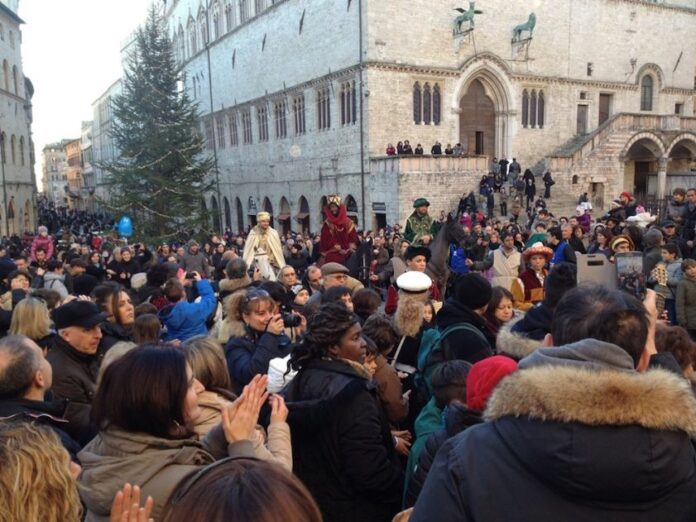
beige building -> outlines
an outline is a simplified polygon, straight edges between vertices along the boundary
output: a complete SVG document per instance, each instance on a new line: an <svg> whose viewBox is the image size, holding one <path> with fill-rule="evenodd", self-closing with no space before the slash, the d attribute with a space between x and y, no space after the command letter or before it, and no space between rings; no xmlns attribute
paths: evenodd
<svg viewBox="0 0 696 522"><path fill-rule="evenodd" d="M0 235L21 234L25 231L34 229L36 188L33 169L34 165L34 156L31 135L31 100L33 89L31 82L24 77L22 65L20 25L25 22L16 15L17 1L6 5L0 2L0 59L1 63L0 78L0 149L2 160L0 164Z"/></svg>
<svg viewBox="0 0 696 522"><path fill-rule="evenodd" d="M243 229L254 223L258 210L271 210L277 229L319 229L324 195L337 192L348 202L349 212L366 228L404 221L416 196L429 197L433 214L453 208L461 194L474 188L494 157L513 157L539 175L549 168L557 181L552 203L569 207L581 192L589 191L601 207L623 190L635 191L643 198L689 183L696 167L696 119L694 115L696 60L696 0L651 1L633 0L496 0L437 3L425 0L276 0L168 0L164 8L188 94L198 102L203 113L201 130L218 165L219 193L211 195L205 204L220 211L222 228ZM404 140L423 145L425 157L385 158L386 144ZM434 142L462 144L469 157L428 157ZM470 9L461 17L454 7Z"/></svg>
<svg viewBox="0 0 696 522"><path fill-rule="evenodd" d="M81 157L81 139L66 140L64 148L67 167L67 186L68 208L79 210L86 210L86 203L83 194L84 182L82 174Z"/></svg>
<svg viewBox="0 0 696 522"><path fill-rule="evenodd" d="M42 180L43 194L57 206L67 206L68 201L67 194L67 164L65 150L65 146L68 139L63 141L46 145L42 151Z"/></svg>

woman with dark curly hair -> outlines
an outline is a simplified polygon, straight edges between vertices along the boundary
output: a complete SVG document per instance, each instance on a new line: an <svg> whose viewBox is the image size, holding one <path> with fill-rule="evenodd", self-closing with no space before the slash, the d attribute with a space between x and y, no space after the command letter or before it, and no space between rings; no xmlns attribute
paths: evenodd
<svg viewBox="0 0 696 522"><path fill-rule="evenodd" d="M331 303L321 306L309 320L308 328L302 343L296 347L291 356L290 366L299 372L285 391L291 410L288 421L293 432L297 429L298 435L293 437L294 471L315 497L325 520L334 522L351 521L369 522L389 521L399 509L402 486L402 473L394 452L394 442L384 415L378 405L368 371L363 365L366 353L366 345L358 318L342 304Z"/></svg>

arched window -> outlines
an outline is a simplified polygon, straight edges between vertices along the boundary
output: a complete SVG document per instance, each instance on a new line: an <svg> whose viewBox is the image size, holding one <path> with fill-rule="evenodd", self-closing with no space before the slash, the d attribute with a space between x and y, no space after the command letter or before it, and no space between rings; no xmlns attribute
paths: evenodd
<svg viewBox="0 0 696 522"><path fill-rule="evenodd" d="M179 25L177 43L178 51L181 61L185 60L186 56L185 50L186 48L185 36L184 31L182 25Z"/></svg>
<svg viewBox="0 0 696 522"><path fill-rule="evenodd" d="M649 75L645 75L641 81L641 103L640 107L641 111L652 111L653 101L653 78Z"/></svg>
<svg viewBox="0 0 696 522"><path fill-rule="evenodd" d="M231 222L231 211L229 202L227 196L223 197L224 213L225 225L227 231L227 229L231 230L232 227Z"/></svg>
<svg viewBox="0 0 696 522"><path fill-rule="evenodd" d="M11 142L10 146L11 152L11 158L12 164L16 164L16 139L15 135L11 135Z"/></svg>
<svg viewBox="0 0 696 522"><path fill-rule="evenodd" d="M0 155L2 159L2 163L6 163L6 135L3 131L1 134L0 132Z"/></svg>
<svg viewBox="0 0 696 522"><path fill-rule="evenodd" d="M19 144L20 164L21 166L25 166L25 145L23 135L19 140Z"/></svg>
<svg viewBox="0 0 696 522"><path fill-rule="evenodd" d="M243 23L247 21L249 15L248 10L248 4L247 0L240 0L239 2L240 16L240 22Z"/></svg>
<svg viewBox="0 0 696 522"><path fill-rule="evenodd" d="M255 0L255 14L257 15L261 13L264 9L265 8L265 4L264 0Z"/></svg>
<svg viewBox="0 0 696 522"><path fill-rule="evenodd" d="M7 60L3 60L3 71L4 83L4 87L6 91L9 91L9 66Z"/></svg>
<svg viewBox="0 0 696 522"><path fill-rule="evenodd" d="M225 14L226 30L227 32L231 31L234 27L235 21L235 10L233 5L230 0L227 0L227 2L225 5Z"/></svg>
<svg viewBox="0 0 696 522"><path fill-rule="evenodd" d="M432 102L433 106L432 117L434 125L439 125L441 121L441 98L440 87L436 84L433 89Z"/></svg>
<svg viewBox="0 0 696 522"><path fill-rule="evenodd" d="M422 121L421 98L421 90L420 83L416 82L413 88L413 116L415 124L420 124Z"/></svg>
<svg viewBox="0 0 696 522"><path fill-rule="evenodd" d="M530 113L529 122L531 127L535 129L537 122L537 94L535 90L532 90L531 94L530 105Z"/></svg>
<svg viewBox="0 0 696 522"><path fill-rule="evenodd" d="M193 19L194 18L190 18L187 26L187 30L189 35L189 56L192 56L197 53L197 38L196 25Z"/></svg>
<svg viewBox="0 0 696 522"><path fill-rule="evenodd" d="M218 3L216 2L213 7L212 22L212 40L216 40L221 36L220 30L220 26L221 22L220 17L220 9Z"/></svg>
<svg viewBox="0 0 696 522"><path fill-rule="evenodd" d="M18 95L19 94L18 89L18 78L17 67L13 66L12 70L13 78L13 84L14 94Z"/></svg>
<svg viewBox="0 0 696 522"><path fill-rule="evenodd" d="M423 89L423 121L425 125L430 124L432 120L431 107L432 100L431 99L431 91L430 84L426 83Z"/></svg>
<svg viewBox="0 0 696 522"><path fill-rule="evenodd" d="M538 96L537 122L538 128L543 128L544 124L545 112L545 102L544 95L543 91L539 91Z"/></svg>
<svg viewBox="0 0 696 522"><path fill-rule="evenodd" d="M206 19L207 14L205 10L201 9L198 16L198 24L201 37L201 46L204 47L208 42L208 37Z"/></svg>
<svg viewBox="0 0 696 522"><path fill-rule="evenodd" d="M527 90L525 89L522 94L522 124L523 128L527 128L529 124L528 114L529 112L529 95Z"/></svg>

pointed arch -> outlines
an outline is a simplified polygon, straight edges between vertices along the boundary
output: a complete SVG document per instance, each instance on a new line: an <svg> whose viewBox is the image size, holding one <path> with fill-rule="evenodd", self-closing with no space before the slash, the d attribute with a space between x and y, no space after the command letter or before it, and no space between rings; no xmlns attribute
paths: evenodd
<svg viewBox="0 0 696 522"><path fill-rule="evenodd" d="M653 111L654 85L653 77L649 74L645 74L641 80L640 86L640 91L641 95L640 100L640 111Z"/></svg>
<svg viewBox="0 0 696 522"><path fill-rule="evenodd" d="M299 211L295 218L300 225L303 233L307 232L308 233L310 229L310 209L308 201L304 195L301 195L298 201L298 205Z"/></svg>
<svg viewBox="0 0 696 522"><path fill-rule="evenodd" d="M460 115L459 121L460 129L462 124L460 102L467 93L471 84L477 80L482 84L485 95L493 102L494 112L494 135L490 154L500 157L501 155L512 156L512 150L510 133L515 127L515 120L517 116L517 104L513 105L511 94L514 90L511 81L510 73L504 62L489 52L464 62L461 75L454 84L450 100L452 112Z"/></svg>
<svg viewBox="0 0 696 522"><path fill-rule="evenodd" d="M11 135L10 147L11 159L13 165L17 164L16 163L16 137L13 133L13 135Z"/></svg>
<svg viewBox="0 0 696 522"><path fill-rule="evenodd" d="M415 124L420 124L422 121L422 97L421 88L419 82L415 82L413 89L413 118Z"/></svg>
<svg viewBox="0 0 696 522"><path fill-rule="evenodd" d="M524 88L522 95L522 100L521 119L523 128L527 128L529 125L529 95L528 91Z"/></svg>
<svg viewBox="0 0 696 522"><path fill-rule="evenodd" d="M536 90L532 90L530 98L530 106L529 110L530 114L529 119L529 123L532 128L535 128L537 125L537 94Z"/></svg>
<svg viewBox="0 0 696 522"><path fill-rule="evenodd" d="M280 198L279 209L279 213L277 218L281 225L283 234L288 234L291 230L291 210L290 205L286 197L284 196Z"/></svg>
<svg viewBox="0 0 696 522"><path fill-rule="evenodd" d="M22 135L19 140L19 150L20 164L21 166L25 166L25 145L24 138Z"/></svg>
<svg viewBox="0 0 696 522"><path fill-rule="evenodd" d="M14 94L19 95L18 84L18 73L16 65L13 65L12 70L13 86L13 90Z"/></svg>
<svg viewBox="0 0 696 522"><path fill-rule="evenodd" d="M220 210L219 206L218 201L214 194L211 198L211 208L212 220L214 232L218 233L222 230L221 223L221 219Z"/></svg>
<svg viewBox="0 0 696 522"><path fill-rule="evenodd" d="M224 212L225 228L227 230L231 230L232 226L231 219L231 210L228 198L226 197L227 196L223 197Z"/></svg>
<svg viewBox="0 0 696 522"><path fill-rule="evenodd" d="M433 88L432 100L433 106L432 117L434 125L440 125L441 119L441 93L439 84L435 84Z"/></svg>
<svg viewBox="0 0 696 522"><path fill-rule="evenodd" d="M345 204L348 216L353 220L356 225L358 224L358 205L356 199L352 195L348 194L345 199Z"/></svg>
<svg viewBox="0 0 696 522"><path fill-rule="evenodd" d="M4 89L9 92L9 65L7 61L8 60L3 60L3 69L4 85Z"/></svg>
<svg viewBox="0 0 696 522"><path fill-rule="evenodd" d="M424 84L423 91L423 123L427 125L431 124L432 118L432 107L431 88L428 82Z"/></svg>
<svg viewBox="0 0 696 522"><path fill-rule="evenodd" d="M545 98L543 90L540 90L538 96L538 108L537 125L540 129L544 127L545 119Z"/></svg>
<svg viewBox="0 0 696 522"><path fill-rule="evenodd" d="M239 197L235 197L235 205L237 224L237 232L240 233L244 232L245 228L244 221L244 215L243 206L241 201Z"/></svg>

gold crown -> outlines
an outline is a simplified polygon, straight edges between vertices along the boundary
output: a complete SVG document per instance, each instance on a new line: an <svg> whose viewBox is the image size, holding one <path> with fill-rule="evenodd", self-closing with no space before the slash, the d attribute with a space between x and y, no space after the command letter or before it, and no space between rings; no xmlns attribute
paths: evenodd
<svg viewBox="0 0 696 522"><path fill-rule="evenodd" d="M341 205L341 197L336 194L332 194L334 195L329 195L327 198L328 204L335 204L339 206Z"/></svg>

